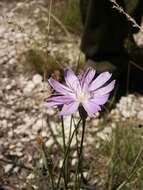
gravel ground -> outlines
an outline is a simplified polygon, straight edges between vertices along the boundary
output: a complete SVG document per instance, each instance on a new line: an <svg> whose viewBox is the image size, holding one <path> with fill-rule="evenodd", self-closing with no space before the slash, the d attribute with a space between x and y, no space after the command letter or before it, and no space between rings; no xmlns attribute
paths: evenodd
<svg viewBox="0 0 143 190"><path fill-rule="evenodd" d="M65 37L64 32L59 29L50 33L48 40L45 46L45 35L41 33L40 29L37 25L37 18L41 13L41 6L44 6L44 1L39 1L11 2L7 4L7 2L0 1L0 69L1 67L0 76L0 186L2 186L9 190L23 189L27 181L34 178L31 172L35 166L34 160L41 164L41 160L38 152L37 137L40 135L48 148L53 147L58 144L62 144L60 128L58 126L59 119L56 117L57 111L56 109L45 109L43 106L43 101L49 94L49 87L47 83L43 81L43 76L35 72L30 73L25 71L23 63L23 56L26 51L38 41L38 45L44 50L46 45L46 51L48 51L54 56L57 52L65 56L68 64L72 65L77 61L79 53L78 46L78 41L75 37L72 41L73 36L69 40L69 36ZM85 146L93 146L95 139L94 132L98 140L109 141L112 130L120 120L124 121L131 119L135 121L141 126L143 122L143 96L129 95L127 97L123 97L117 105L115 109L111 111L108 117L109 120L104 127L98 128L103 125L103 120L98 118L89 120L88 123L90 127L87 130L86 141ZM70 118L68 116L65 122L66 134L68 136ZM137 39L141 46L143 43L143 39L141 33ZM73 157L73 165L75 164L75 160ZM97 142L97 149L99 146ZM47 19L44 16L43 19Z"/></svg>

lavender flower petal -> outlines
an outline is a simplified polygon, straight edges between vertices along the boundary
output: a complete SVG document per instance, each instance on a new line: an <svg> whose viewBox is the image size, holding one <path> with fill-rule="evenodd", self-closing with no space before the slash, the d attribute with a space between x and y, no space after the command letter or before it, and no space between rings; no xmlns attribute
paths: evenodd
<svg viewBox="0 0 143 190"><path fill-rule="evenodd" d="M101 110L100 106L98 105L93 101L90 100L82 104L84 108L88 115L92 117L93 115L94 117L96 113Z"/></svg>
<svg viewBox="0 0 143 190"><path fill-rule="evenodd" d="M95 91L94 92L94 96L102 96L109 93L110 92L114 89L115 84L115 80L114 80L111 82L106 86L99 89Z"/></svg>
<svg viewBox="0 0 143 190"><path fill-rule="evenodd" d="M81 84L82 86L86 84L87 85L89 85L93 79L95 75L96 72L95 69L89 68L89 70L88 68L82 77Z"/></svg>
<svg viewBox="0 0 143 190"><path fill-rule="evenodd" d="M91 84L89 88L89 90L93 91L99 88L105 84L111 77L112 75L108 72L104 72L100 74Z"/></svg>
<svg viewBox="0 0 143 190"><path fill-rule="evenodd" d="M64 75L66 83L69 87L70 88L74 89L72 90L77 90L77 89L80 85L79 80L72 70L70 69L65 69Z"/></svg>
<svg viewBox="0 0 143 190"><path fill-rule="evenodd" d="M109 94L106 94L102 96L94 96L93 100L92 98L91 101L96 103L98 105L103 105L107 102L109 98Z"/></svg>
<svg viewBox="0 0 143 190"><path fill-rule="evenodd" d="M64 105L60 113L58 114L64 116L74 114L72 113L76 112L79 106L79 102L75 102L77 101L67 104Z"/></svg>
<svg viewBox="0 0 143 190"><path fill-rule="evenodd" d="M51 78L48 80L51 86L58 92L64 95L71 94L72 92L69 88L64 85L63 85L57 81L52 78Z"/></svg>
<svg viewBox="0 0 143 190"><path fill-rule="evenodd" d="M69 103L73 101L73 98L69 96L57 96L55 97L50 98L45 102L45 106L50 107L52 106L65 104Z"/></svg>

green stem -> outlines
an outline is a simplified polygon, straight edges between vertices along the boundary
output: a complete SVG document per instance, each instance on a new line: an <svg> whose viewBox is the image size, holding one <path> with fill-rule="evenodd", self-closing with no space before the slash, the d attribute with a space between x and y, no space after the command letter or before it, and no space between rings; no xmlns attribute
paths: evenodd
<svg viewBox="0 0 143 190"><path fill-rule="evenodd" d="M63 152L64 150L63 159L65 157L66 151L65 135L64 122L63 115L61 118L62 127L62 131L63 145ZM67 188L68 181L67 178L67 158L65 161L65 165L63 169L63 173L64 183L64 189L66 190Z"/></svg>
<svg viewBox="0 0 143 190"><path fill-rule="evenodd" d="M81 139L80 146L78 153L78 158L77 169L76 174L77 172L77 178L75 183L75 187L77 187L74 189L78 190L77 189L80 190L81 182L81 178L83 175L82 169L82 165L83 161L82 163L83 151L83 144L84 140L85 130L86 119L82 119L82 135Z"/></svg>
<svg viewBox="0 0 143 190"><path fill-rule="evenodd" d="M69 153L70 147L71 144L75 133L78 129L79 125L81 121L81 119L80 119L77 124L69 140L68 145L66 150L64 159L62 165L60 173L57 184L57 186L56 190L58 190L60 185L61 177L62 177L63 169L64 169L66 160Z"/></svg>
<svg viewBox="0 0 143 190"><path fill-rule="evenodd" d="M78 167L78 163L76 163L75 176L75 180L74 189L76 190L77 182L79 179ZM75 134L76 138L76 146L77 156L79 159L79 145L78 136L78 132L77 130ZM74 119L73 118L74 123L75 128L76 127Z"/></svg>

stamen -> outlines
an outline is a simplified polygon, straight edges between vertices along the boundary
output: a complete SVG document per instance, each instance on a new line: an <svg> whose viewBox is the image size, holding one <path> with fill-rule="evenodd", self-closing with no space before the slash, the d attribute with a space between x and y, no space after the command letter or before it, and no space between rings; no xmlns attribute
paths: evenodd
<svg viewBox="0 0 143 190"><path fill-rule="evenodd" d="M85 92L81 91L77 91L76 96L77 100L81 103L84 103L88 98L88 94Z"/></svg>

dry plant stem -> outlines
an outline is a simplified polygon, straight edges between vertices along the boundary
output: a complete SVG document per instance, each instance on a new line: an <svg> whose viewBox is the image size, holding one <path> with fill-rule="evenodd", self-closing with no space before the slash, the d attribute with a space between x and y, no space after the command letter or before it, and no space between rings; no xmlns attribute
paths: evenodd
<svg viewBox="0 0 143 190"><path fill-rule="evenodd" d="M48 12L48 27L47 25L48 31L48 35L50 31L51 18L52 10L52 0L50 0L50 2Z"/></svg>
<svg viewBox="0 0 143 190"><path fill-rule="evenodd" d="M66 163L67 157L68 155L70 150L70 146L71 144L76 131L78 130L81 120L82 119L80 119L77 124L73 132L72 133L72 134L69 140L68 145L66 149L65 157L64 158L60 172L60 173L57 184L56 190L59 190L60 183L63 171L63 170L65 166L65 161Z"/></svg>
<svg viewBox="0 0 143 190"><path fill-rule="evenodd" d="M52 190L54 190L55 189L54 184L54 178L53 173L52 169L53 171L52 166L52 161L49 155L47 155L47 151L45 150L45 146L42 151L43 162L44 162L45 167L49 172L49 178L50 176Z"/></svg>
<svg viewBox="0 0 143 190"><path fill-rule="evenodd" d="M78 56L77 64L76 69L76 71L77 73L80 67L81 54L81 51Z"/></svg>
<svg viewBox="0 0 143 190"><path fill-rule="evenodd" d="M133 166L131 172L132 173L135 169L136 165L138 161L142 155L143 151L143 147L141 145L140 151L139 151L137 156L133 164Z"/></svg>
<svg viewBox="0 0 143 190"><path fill-rule="evenodd" d="M52 19L59 25L64 32L65 32L66 36L70 38L71 37L70 34L66 28L63 24L55 15L51 14Z"/></svg>
<svg viewBox="0 0 143 190"><path fill-rule="evenodd" d="M50 13L50 17L54 20L65 33L67 37L70 37L70 34L64 25L61 21L62 20L58 20L60 19L58 18L52 13ZM40 6L41 10L46 14L47 14L47 9L44 7Z"/></svg>
<svg viewBox="0 0 143 190"><path fill-rule="evenodd" d="M128 20L133 23L133 27L139 28L141 32L143 32L143 28L139 26L135 20L128 14L124 11L124 9L115 1L117 0L108 0L114 4L113 7L114 8L124 15L125 15Z"/></svg>
<svg viewBox="0 0 143 190"><path fill-rule="evenodd" d="M126 180L115 190L121 190L131 179L131 178L142 170L143 170L143 164L141 167L137 169L131 174L130 175L127 180Z"/></svg>
<svg viewBox="0 0 143 190"><path fill-rule="evenodd" d="M52 190L53 190L55 189L54 184L54 178L53 174L52 161L49 155L47 155L48 153L45 149L45 148L44 146L42 152L43 152L42 156L43 154L43 160L45 161L45 165L49 172L49 174L51 182ZM50 18L51 20L52 5L52 0L50 0L50 2L48 10L49 14L48 15L48 32L47 32L49 36L50 28L51 21ZM44 82L46 81L46 77L45 72L44 70L43 76ZM45 85L43 85L43 90L45 93ZM44 96L43 101L45 97L45 94L43 94ZM44 117L44 109L42 114L43 114Z"/></svg>
<svg viewBox="0 0 143 190"><path fill-rule="evenodd" d="M134 62L132 61L130 61L132 65L139 69L141 71L143 71L143 67L142 67Z"/></svg>
<svg viewBox="0 0 143 190"><path fill-rule="evenodd" d="M141 167L137 168L136 167L137 162L140 158L141 157L143 152L143 148L141 147L139 152L133 164L133 166L130 174L128 178L124 181L123 181L122 185L121 183L120 186L115 190L121 190L121 188L125 186L131 179L131 178L143 169L143 164Z"/></svg>

